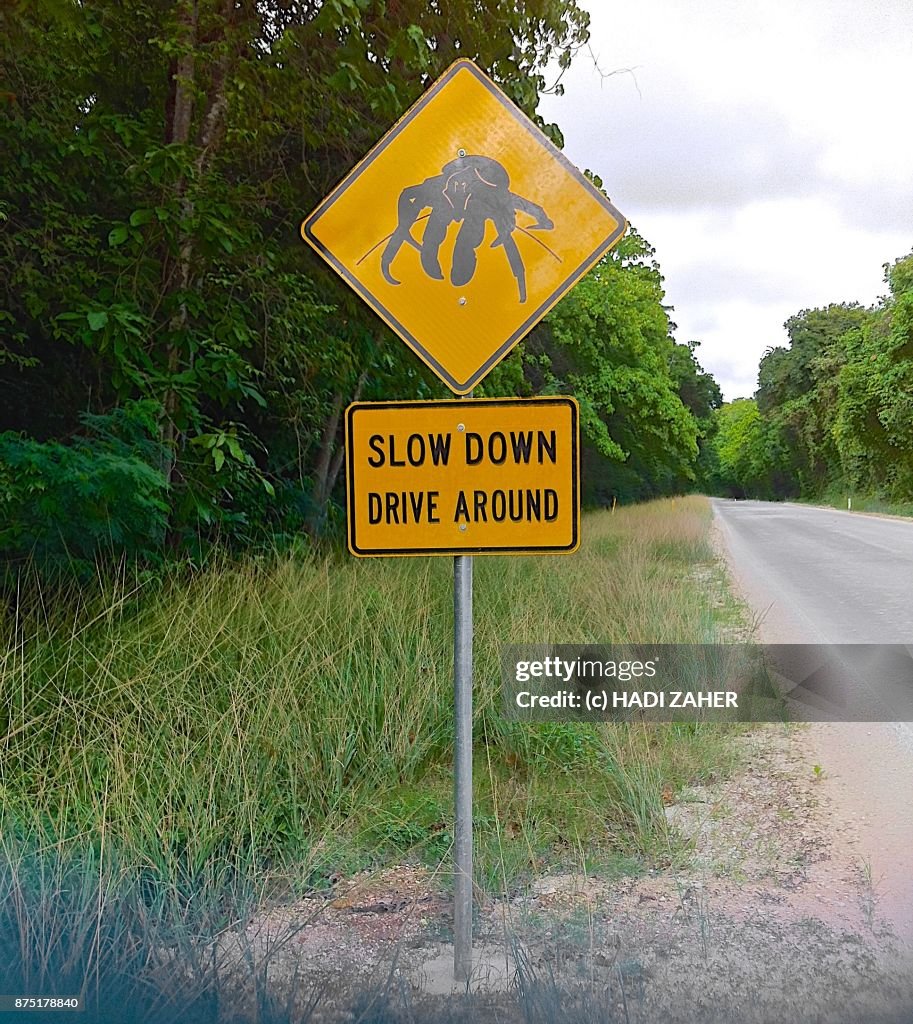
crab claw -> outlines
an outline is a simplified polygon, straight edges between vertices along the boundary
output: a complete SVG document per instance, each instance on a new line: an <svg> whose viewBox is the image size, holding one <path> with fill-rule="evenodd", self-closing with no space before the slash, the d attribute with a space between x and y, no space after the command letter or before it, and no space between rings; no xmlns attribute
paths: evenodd
<svg viewBox="0 0 913 1024"><path fill-rule="evenodd" d="M426 275L435 280L443 280L444 276L435 250L422 248L421 253L421 261L422 267Z"/></svg>
<svg viewBox="0 0 913 1024"><path fill-rule="evenodd" d="M396 286L400 285L401 282L393 278L390 272L390 268L394 254L388 255L385 249L381 262L381 271L384 278L389 284Z"/></svg>

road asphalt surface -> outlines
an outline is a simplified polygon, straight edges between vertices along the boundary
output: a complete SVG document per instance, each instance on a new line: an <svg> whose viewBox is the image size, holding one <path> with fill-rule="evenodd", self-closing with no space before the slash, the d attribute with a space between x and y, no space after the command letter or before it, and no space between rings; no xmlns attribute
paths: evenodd
<svg viewBox="0 0 913 1024"><path fill-rule="evenodd" d="M713 499L715 522L737 589L758 617L758 639L771 644L903 644L913 654L913 520L887 518L793 504ZM879 908L910 954L913 947L913 724L884 715L877 721L852 721L852 705L845 720L811 725L808 736L809 754L827 775L825 791L836 820L850 822L858 830L864 870L871 875ZM858 702L879 701L880 680L873 675L859 681ZM879 707L892 706L891 694Z"/></svg>
<svg viewBox="0 0 913 1024"><path fill-rule="evenodd" d="M913 645L913 520L883 518L843 511L783 503L713 499L714 511L731 557L733 568L756 610L766 616L762 628L763 639L781 643L896 643Z"/></svg>

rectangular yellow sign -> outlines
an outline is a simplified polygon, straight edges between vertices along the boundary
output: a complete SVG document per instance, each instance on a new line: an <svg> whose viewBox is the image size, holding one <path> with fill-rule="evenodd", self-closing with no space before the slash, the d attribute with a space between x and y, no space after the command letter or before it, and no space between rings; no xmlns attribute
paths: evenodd
<svg viewBox="0 0 913 1024"><path fill-rule="evenodd" d="M355 556L372 556L522 553L572 553L579 545L579 419L577 402L567 396L529 399L483 399L416 402L354 403L346 411L348 547Z"/></svg>

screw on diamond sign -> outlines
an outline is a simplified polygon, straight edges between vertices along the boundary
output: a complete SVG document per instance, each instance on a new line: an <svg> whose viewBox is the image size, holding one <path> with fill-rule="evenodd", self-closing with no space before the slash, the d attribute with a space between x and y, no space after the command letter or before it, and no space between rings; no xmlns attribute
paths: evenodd
<svg viewBox="0 0 913 1024"><path fill-rule="evenodd" d="M474 64L462 59L451 66L302 224L302 235L456 394L467 394L624 233L626 222L620 213Z"/></svg>

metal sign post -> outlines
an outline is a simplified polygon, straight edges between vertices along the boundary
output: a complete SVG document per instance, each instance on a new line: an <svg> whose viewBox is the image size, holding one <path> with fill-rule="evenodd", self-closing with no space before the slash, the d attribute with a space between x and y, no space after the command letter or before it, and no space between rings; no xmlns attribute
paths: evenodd
<svg viewBox="0 0 913 1024"><path fill-rule="evenodd" d="M454 982L467 983L471 975L473 883L473 720L473 556L457 554L454 558L454 706L455 718L454 761L454 908L453 923L454 945Z"/></svg>
<svg viewBox="0 0 913 1024"><path fill-rule="evenodd" d="M461 983L468 982L471 970L472 938L473 861L472 783L473 631L473 556L460 555L454 558L454 681L455 713L454 791L455 803L454 864L454 980Z"/></svg>
<svg viewBox="0 0 913 1024"><path fill-rule="evenodd" d="M455 394L466 396L624 234L627 222L602 191L573 164L472 61L461 59L452 64L301 224L301 235ZM349 550L356 556L454 555L455 828L454 845L454 979L469 980L472 949L472 570L474 554L572 553L579 544L579 416L573 399L474 401L452 435L448 403L355 403L346 416L347 512Z"/></svg>

